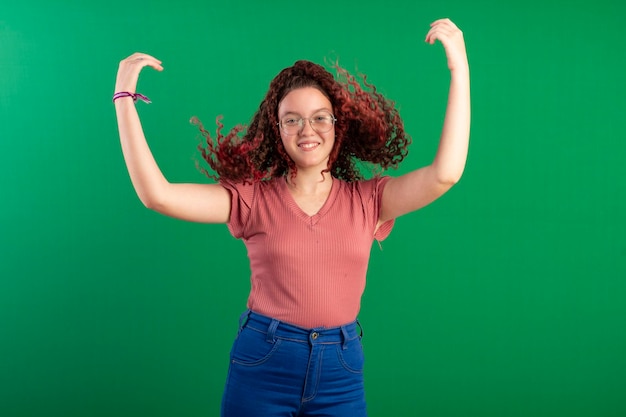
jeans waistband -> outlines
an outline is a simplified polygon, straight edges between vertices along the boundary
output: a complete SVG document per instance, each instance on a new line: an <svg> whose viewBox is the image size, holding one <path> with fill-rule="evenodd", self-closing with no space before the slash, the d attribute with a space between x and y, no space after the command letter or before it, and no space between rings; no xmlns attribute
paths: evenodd
<svg viewBox="0 0 626 417"><path fill-rule="evenodd" d="M305 342L309 342L315 344L336 344L341 343L345 346L347 342L358 338L362 338L362 329L358 320L341 326L328 328L324 327L310 328L312 329L304 328L256 313L250 310L246 310L241 316L240 321L240 330L246 327L265 334L268 342L274 342L277 338Z"/></svg>

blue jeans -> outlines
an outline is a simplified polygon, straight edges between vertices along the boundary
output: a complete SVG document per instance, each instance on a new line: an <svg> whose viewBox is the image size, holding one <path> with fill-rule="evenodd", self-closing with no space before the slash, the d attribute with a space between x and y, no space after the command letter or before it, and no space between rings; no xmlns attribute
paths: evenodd
<svg viewBox="0 0 626 417"><path fill-rule="evenodd" d="M239 333L233 345L226 386L222 401L222 417L329 417L333 416L350 417L366 417L363 372L363 355L360 326L357 322L334 328L305 329L248 311L242 315Z"/></svg>

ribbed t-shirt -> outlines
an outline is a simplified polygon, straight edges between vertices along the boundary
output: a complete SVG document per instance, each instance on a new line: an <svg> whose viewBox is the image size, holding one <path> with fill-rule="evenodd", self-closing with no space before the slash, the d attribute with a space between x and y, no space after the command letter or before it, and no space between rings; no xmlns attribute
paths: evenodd
<svg viewBox="0 0 626 417"><path fill-rule="evenodd" d="M390 220L376 230L380 212L383 189L390 177L378 177L370 180L347 182L333 178L332 188L324 205L315 215L309 216L298 205L289 191L284 177L251 184L234 183L222 179L221 183L232 195L231 213L228 226L232 236L243 240L250 260L251 288L247 305L252 311L306 328L339 326L355 320L359 311L373 239L381 241L389 235L395 221Z"/></svg>

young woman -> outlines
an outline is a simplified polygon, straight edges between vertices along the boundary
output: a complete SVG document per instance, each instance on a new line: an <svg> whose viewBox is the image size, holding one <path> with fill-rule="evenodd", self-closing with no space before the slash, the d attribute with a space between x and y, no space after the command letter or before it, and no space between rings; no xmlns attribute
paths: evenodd
<svg viewBox="0 0 626 417"><path fill-rule="evenodd" d="M252 274L248 308L240 320L240 331L234 343L222 407L222 416L366 416L363 382L363 360L360 328L356 320L364 287L370 249L374 239L383 240L390 232L395 218L418 209L438 198L461 178L467 156L470 121L469 69L462 32L448 18L432 22L425 41L433 45L438 39L445 48L451 79L447 109L438 150L431 164L399 177L377 176L365 181L356 166L361 161L383 169L397 164L405 157L410 140L394 105L364 80L364 87L352 76L337 66L337 79L321 66L302 60L278 73L241 139L242 127L236 127L223 137L219 130L215 141L200 124L200 130L208 139L202 154L215 173L216 184L174 184L165 180L147 145L134 102L145 97L135 93L139 72L146 66L162 71L161 60L139 52L120 62L114 99L124 157L137 194L146 207L167 215L189 221L227 224L234 237L241 238L247 247Z"/></svg>

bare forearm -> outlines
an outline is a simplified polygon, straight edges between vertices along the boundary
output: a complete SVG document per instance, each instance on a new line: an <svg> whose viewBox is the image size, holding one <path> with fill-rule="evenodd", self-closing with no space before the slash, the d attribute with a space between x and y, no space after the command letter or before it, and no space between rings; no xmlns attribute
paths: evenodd
<svg viewBox="0 0 626 417"><path fill-rule="evenodd" d="M470 91L469 68L467 66L460 68L455 68L451 73L451 78L447 108L437 153L432 165L438 180L444 183L456 183L460 178L464 170L468 151L470 128Z"/></svg>
<svg viewBox="0 0 626 417"><path fill-rule="evenodd" d="M138 196L145 206L150 207L155 204L162 189L169 184L161 172L154 158L146 140L137 111L131 98L120 98L115 103L119 133L123 154L132 183Z"/></svg>
<svg viewBox="0 0 626 417"><path fill-rule="evenodd" d="M120 62L115 87L116 93L120 93L123 97L114 99L119 132L123 154L131 180L138 196L145 206L165 215L194 222L213 223L226 223L230 216L230 193L219 184L170 184L161 172L153 156L145 137L137 111L132 97L125 97L126 94L134 97L139 73L145 67L151 67L158 71L163 71L161 61L147 54L135 53Z"/></svg>

